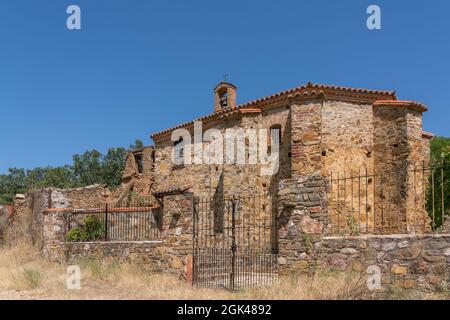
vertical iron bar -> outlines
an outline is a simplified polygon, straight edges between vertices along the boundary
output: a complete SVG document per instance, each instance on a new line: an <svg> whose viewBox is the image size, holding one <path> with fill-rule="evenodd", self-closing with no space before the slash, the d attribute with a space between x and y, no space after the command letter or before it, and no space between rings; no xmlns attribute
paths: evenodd
<svg viewBox="0 0 450 320"><path fill-rule="evenodd" d="M352 221L355 220L354 213L354 179L353 172L352 170L350 175L351 187L351 215ZM359 224L359 221L358 222Z"/></svg>
<svg viewBox="0 0 450 320"><path fill-rule="evenodd" d="M333 205L333 171L331 171L330 176L330 207ZM331 231L330 229L331 234L333 234L334 226L332 219L333 214L333 210L331 210L331 208L329 208L328 219L330 219L329 223L331 226Z"/></svg>
<svg viewBox="0 0 450 320"><path fill-rule="evenodd" d="M340 174L338 171L337 184L337 215L338 213L337 220L337 233L339 236L340 232Z"/></svg>
<svg viewBox="0 0 450 320"><path fill-rule="evenodd" d="M414 176L413 183L414 201L414 233L417 233L417 198L416 187L417 189L416 174L417 170L416 169L416 164L414 164L414 173L413 178Z"/></svg>
<svg viewBox="0 0 450 320"><path fill-rule="evenodd" d="M385 201L384 200L385 198L383 184L383 176L381 173L380 182L380 189L381 195L380 193L381 211L381 232L383 235L384 231L383 225L384 223L384 205Z"/></svg>
<svg viewBox="0 0 450 320"><path fill-rule="evenodd" d="M197 277L196 262L197 259L196 254L197 256L196 247L196 201L195 197L192 198L193 214L193 224L192 243L193 248L192 263L192 285L196 285L196 275Z"/></svg>
<svg viewBox="0 0 450 320"><path fill-rule="evenodd" d="M434 175L434 169L431 169L432 181L432 228L434 231L435 227L435 192Z"/></svg>
<svg viewBox="0 0 450 320"><path fill-rule="evenodd" d="M108 241L108 203L106 203L105 208L105 231L104 240L107 241Z"/></svg>
<svg viewBox="0 0 450 320"><path fill-rule="evenodd" d="M444 194L444 160L442 160L441 169L441 224L442 226L445 222L445 213Z"/></svg>
<svg viewBox="0 0 450 320"><path fill-rule="evenodd" d="M236 221L235 220L236 208L236 204L234 198L232 200L232 237L231 256L232 254L231 261L231 265L230 284L230 289L234 291L235 287L234 278L235 274L236 252L235 225Z"/></svg>
<svg viewBox="0 0 450 320"><path fill-rule="evenodd" d="M365 181L366 179L365 188L365 206L366 224L366 234L368 231L368 219L369 221L368 212L368 171L366 166L365 171Z"/></svg>
<svg viewBox="0 0 450 320"><path fill-rule="evenodd" d="M361 223L361 171L359 167L358 172L358 230L360 229Z"/></svg>

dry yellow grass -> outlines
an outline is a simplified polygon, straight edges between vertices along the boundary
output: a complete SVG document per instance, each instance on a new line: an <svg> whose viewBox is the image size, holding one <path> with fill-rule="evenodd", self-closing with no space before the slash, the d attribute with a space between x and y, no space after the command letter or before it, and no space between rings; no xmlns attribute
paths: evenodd
<svg viewBox="0 0 450 320"><path fill-rule="evenodd" d="M79 262L82 276L81 290L67 290L66 285L66 267L55 263L50 262L40 256L32 247L25 245L9 248L0 248L0 299L146 299L150 300L165 299L178 299L182 300L203 299L223 299L227 300L238 299L347 299L374 298L365 294L363 282L358 275L350 273L339 273L323 270L312 276L302 275L281 278L278 284L268 288L261 288L232 293L223 290L197 289L175 276L152 273L142 265L120 264L112 262L84 261ZM384 292L381 298L408 298L403 292L389 293ZM435 294L419 298L444 298Z"/></svg>

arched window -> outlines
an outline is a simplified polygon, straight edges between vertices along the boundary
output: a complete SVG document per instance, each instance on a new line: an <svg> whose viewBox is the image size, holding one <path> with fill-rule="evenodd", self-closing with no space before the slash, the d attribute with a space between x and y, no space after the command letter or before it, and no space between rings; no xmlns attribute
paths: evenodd
<svg viewBox="0 0 450 320"><path fill-rule="evenodd" d="M220 104L222 108L227 108L228 106L228 92L224 91L226 92L221 93L220 96Z"/></svg>
<svg viewBox="0 0 450 320"><path fill-rule="evenodd" d="M184 161L184 142L182 137L181 137L176 141L175 141L173 146L174 148L174 161L176 165L183 165Z"/></svg>

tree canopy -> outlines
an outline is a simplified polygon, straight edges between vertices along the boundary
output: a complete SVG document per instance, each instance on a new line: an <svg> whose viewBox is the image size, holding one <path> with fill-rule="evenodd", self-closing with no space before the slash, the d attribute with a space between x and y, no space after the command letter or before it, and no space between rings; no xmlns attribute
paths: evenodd
<svg viewBox="0 0 450 320"><path fill-rule="evenodd" d="M59 167L40 167L26 170L22 168L10 168L7 173L0 175L0 205L5 204L10 204L17 193L26 193L32 190L49 187L62 188L70 188L81 187L96 184L104 184L113 189L120 185L123 172L125 166L126 148L118 147L120 148L109 148L105 155L96 150L87 151L82 154L73 155L73 164ZM141 140L136 140L135 143L130 145L128 149L138 149L144 146Z"/></svg>

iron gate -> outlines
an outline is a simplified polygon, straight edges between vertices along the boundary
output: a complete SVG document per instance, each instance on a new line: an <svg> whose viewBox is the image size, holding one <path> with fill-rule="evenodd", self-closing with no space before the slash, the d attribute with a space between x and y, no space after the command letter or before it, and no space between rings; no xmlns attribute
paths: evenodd
<svg viewBox="0 0 450 320"><path fill-rule="evenodd" d="M222 288L233 290L250 287L270 285L278 279L278 259L276 215L273 209L272 198L268 196L251 195L251 196L239 196L204 198L194 198L193 231L193 285L198 287L215 288Z"/></svg>

